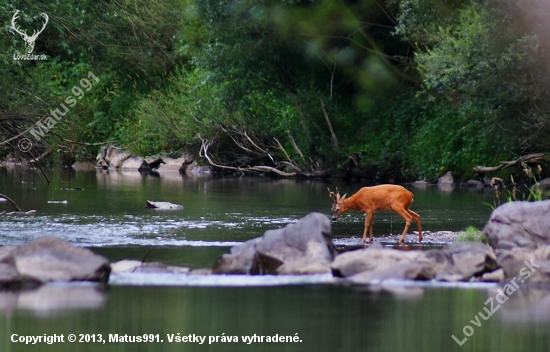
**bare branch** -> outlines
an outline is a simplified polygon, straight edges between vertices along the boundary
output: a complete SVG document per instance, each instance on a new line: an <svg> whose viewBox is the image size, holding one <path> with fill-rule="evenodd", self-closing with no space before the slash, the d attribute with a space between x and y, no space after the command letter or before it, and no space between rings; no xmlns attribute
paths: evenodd
<svg viewBox="0 0 550 352"><path fill-rule="evenodd" d="M472 169L477 172L481 173L498 171L515 165L523 163L542 162L547 162L548 160L544 153L535 153L533 154L529 154L512 161L503 161L500 165L493 167L477 166Z"/></svg>
<svg viewBox="0 0 550 352"><path fill-rule="evenodd" d="M264 166L240 167L228 166L219 164L213 161L211 157L208 154L208 149L213 142L202 139L201 138L202 144L199 154L201 157L205 157L209 163L213 166L218 168L225 169L233 170L241 172L272 172L285 177L291 177L296 176L296 172L292 173L285 172L278 169L274 167L268 166Z"/></svg>
<svg viewBox="0 0 550 352"><path fill-rule="evenodd" d="M321 106L328 126L331 134L331 140L333 147L338 148L339 148L339 143L335 133L334 132L333 128L328 115L325 108L323 100L321 98Z"/></svg>
<svg viewBox="0 0 550 352"><path fill-rule="evenodd" d="M0 198L4 198L5 199L13 205L16 211L22 211L14 201L8 197L2 194L0 194Z"/></svg>

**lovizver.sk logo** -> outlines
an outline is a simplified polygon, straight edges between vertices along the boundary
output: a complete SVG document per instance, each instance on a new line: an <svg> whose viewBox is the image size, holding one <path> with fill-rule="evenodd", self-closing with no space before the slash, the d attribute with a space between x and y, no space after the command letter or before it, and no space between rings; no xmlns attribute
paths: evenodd
<svg viewBox="0 0 550 352"><path fill-rule="evenodd" d="M14 54L14 60L44 60L47 58L45 54L39 55L33 55L32 53L34 49L35 43L38 37L44 30L48 22L49 18L46 13L42 13L41 16L44 20L42 28L39 30L34 30L32 35L28 35L26 30L22 30L18 27L16 22L19 18L20 11L17 9L13 16L11 21L12 27L15 32L19 34L25 43L26 54L23 55L19 54Z"/></svg>

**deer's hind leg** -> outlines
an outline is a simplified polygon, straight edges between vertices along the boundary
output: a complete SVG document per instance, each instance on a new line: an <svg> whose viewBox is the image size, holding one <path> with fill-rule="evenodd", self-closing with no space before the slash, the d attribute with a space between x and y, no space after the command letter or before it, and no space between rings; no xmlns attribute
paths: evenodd
<svg viewBox="0 0 550 352"><path fill-rule="evenodd" d="M405 221L405 227L401 236L398 242L400 244L404 242L405 236L408 230L413 217L409 212L409 210L402 207L393 207L392 210L393 210L399 214Z"/></svg>

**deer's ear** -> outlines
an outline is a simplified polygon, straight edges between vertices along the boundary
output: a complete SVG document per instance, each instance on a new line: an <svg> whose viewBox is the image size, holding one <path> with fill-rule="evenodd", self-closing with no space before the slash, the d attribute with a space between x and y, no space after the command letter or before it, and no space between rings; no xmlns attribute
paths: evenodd
<svg viewBox="0 0 550 352"><path fill-rule="evenodd" d="M341 201L344 201L346 198L347 194L345 194L341 197Z"/></svg>

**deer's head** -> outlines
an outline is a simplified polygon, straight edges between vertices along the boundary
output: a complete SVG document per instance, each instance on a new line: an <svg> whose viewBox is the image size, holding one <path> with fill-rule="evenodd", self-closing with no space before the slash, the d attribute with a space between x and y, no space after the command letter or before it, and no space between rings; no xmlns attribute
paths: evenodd
<svg viewBox="0 0 550 352"><path fill-rule="evenodd" d="M32 35L30 36L27 35L26 30L21 32L21 29L16 25L16 21L19 17L19 10L17 10L13 16L11 21L12 27L14 31L21 35L22 39L25 41L25 45L27 53L31 54L34 48L36 40L38 36L45 28L48 22L49 18L45 12L40 15L45 19L42 29L38 31L34 30Z"/></svg>
<svg viewBox="0 0 550 352"><path fill-rule="evenodd" d="M343 204L346 198L346 194L342 195L341 197L337 188L336 189L336 193L335 193L331 191L327 188L329 192L329 197L333 200L332 207L332 220L336 220L342 213L343 208Z"/></svg>

